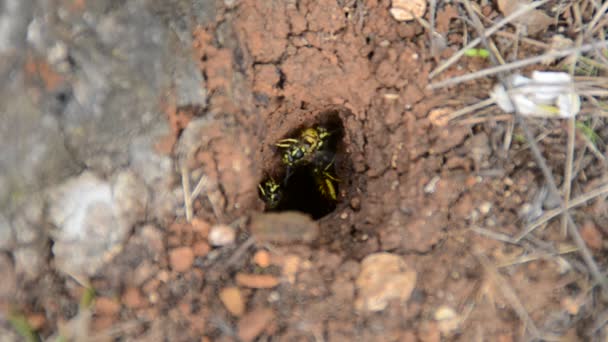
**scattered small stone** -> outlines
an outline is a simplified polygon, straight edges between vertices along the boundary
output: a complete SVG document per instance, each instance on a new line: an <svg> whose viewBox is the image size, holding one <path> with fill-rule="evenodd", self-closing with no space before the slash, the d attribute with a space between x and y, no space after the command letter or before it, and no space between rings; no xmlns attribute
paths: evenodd
<svg viewBox="0 0 608 342"><path fill-rule="evenodd" d="M313 241L318 237L319 231L318 225L310 216L295 212L283 212L279 213L266 213L257 215L252 218L251 229L251 233L258 241L263 242L282 244L289 244L298 242L309 243Z"/></svg>
<svg viewBox="0 0 608 342"><path fill-rule="evenodd" d="M115 315L119 313L121 307L120 303L116 300L110 298L104 297L99 297L95 299L94 308L95 306L95 313L99 315L106 315L110 316Z"/></svg>
<svg viewBox="0 0 608 342"><path fill-rule="evenodd" d="M423 190L424 190L425 193L430 194L434 193L437 187L437 183L439 182L440 178L439 176L434 176L425 186Z"/></svg>
<svg viewBox="0 0 608 342"><path fill-rule="evenodd" d="M236 237L236 233L235 229L230 226L221 224L222 225L216 225L211 228L208 238L209 242L212 246L219 247L229 245L234 243Z"/></svg>
<svg viewBox="0 0 608 342"><path fill-rule="evenodd" d="M367 256L361 263L361 270L359 275L356 280L356 284L358 291L358 297L354 304L358 311L370 311L372 312L384 310L390 300L398 299L402 302L407 301L411 295L416 283L417 275L415 271L411 269L399 255L388 253L378 253Z"/></svg>
<svg viewBox="0 0 608 342"><path fill-rule="evenodd" d="M249 312L239 320L238 327L238 337L243 341L253 341L257 336L261 334L269 323L274 319L275 315L273 311L268 308L259 308Z"/></svg>
<svg viewBox="0 0 608 342"><path fill-rule="evenodd" d="M602 234L597 228L594 222L589 220L584 223L580 229L580 233L587 246L595 250L601 250L603 245L602 240Z"/></svg>
<svg viewBox="0 0 608 342"><path fill-rule="evenodd" d="M485 215L489 213L492 207L492 203L485 201L487 202L483 202L479 207L479 212Z"/></svg>
<svg viewBox="0 0 608 342"><path fill-rule="evenodd" d="M348 213L345 211L340 214L340 218L343 220L346 220L348 217Z"/></svg>
<svg viewBox="0 0 608 342"><path fill-rule="evenodd" d="M145 304L144 298L142 296L138 288L130 287L125 290L122 297L122 301L127 308L132 309L137 309L143 307Z"/></svg>
<svg viewBox="0 0 608 342"><path fill-rule="evenodd" d="M195 243L193 247L192 248L195 256L203 257L207 255L209 252L211 248L208 243L204 241L200 241L196 243Z"/></svg>
<svg viewBox="0 0 608 342"><path fill-rule="evenodd" d="M360 210L361 206L361 199L358 197L353 197L350 201L350 207L355 211L356 211Z"/></svg>
<svg viewBox="0 0 608 342"><path fill-rule="evenodd" d="M301 260L299 256L295 255L287 255L283 261L283 274L290 284L294 284L299 267L300 269Z"/></svg>
<svg viewBox="0 0 608 342"><path fill-rule="evenodd" d="M563 309L571 315L576 315L579 313L580 309L583 304L583 301L579 298L575 298L568 296L562 299L560 304Z"/></svg>
<svg viewBox="0 0 608 342"><path fill-rule="evenodd" d="M235 278L237 283L242 286L250 288L259 288L257 289L266 288L272 288L277 286L281 282L277 277L270 275L262 275L252 274L238 273Z"/></svg>
<svg viewBox="0 0 608 342"><path fill-rule="evenodd" d="M458 315L451 307L445 305L441 305L434 313L434 318L438 323L438 327L440 331L444 334L448 334L458 329L460 324L460 319Z"/></svg>
<svg viewBox="0 0 608 342"><path fill-rule="evenodd" d="M253 258L254 263L260 267L265 268L269 266L270 264L270 254L265 250L260 250L255 253L255 254Z"/></svg>
<svg viewBox="0 0 608 342"><path fill-rule="evenodd" d="M427 0L392 0L392 6L390 10L391 15L398 21L409 21L423 16L426 10L426 4Z"/></svg>
<svg viewBox="0 0 608 342"><path fill-rule="evenodd" d="M203 238L207 238L210 230L210 224L207 222L199 218L194 217L191 223L193 231L199 234Z"/></svg>
<svg viewBox="0 0 608 342"><path fill-rule="evenodd" d="M171 268L175 271L180 272L184 272L190 269L194 261L194 255L193 250L189 247L177 247L179 248L172 249L169 253L169 257Z"/></svg>
<svg viewBox="0 0 608 342"><path fill-rule="evenodd" d="M238 287L228 287L221 290L219 295L222 302L228 311L233 315L238 317L242 315L245 309L245 305L242 294Z"/></svg>
<svg viewBox="0 0 608 342"><path fill-rule="evenodd" d="M35 313L28 315L27 318L28 323L32 329L32 330L36 331L41 329L46 323L46 318L44 314L40 313Z"/></svg>

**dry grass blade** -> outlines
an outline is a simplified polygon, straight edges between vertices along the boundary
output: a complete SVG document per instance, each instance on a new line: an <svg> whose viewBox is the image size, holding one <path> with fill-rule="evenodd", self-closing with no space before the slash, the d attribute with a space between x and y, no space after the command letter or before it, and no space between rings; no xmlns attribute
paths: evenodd
<svg viewBox="0 0 608 342"><path fill-rule="evenodd" d="M187 222L191 222L193 216L192 197L191 197L189 172L187 168L183 162L180 168L182 182L182 186L183 192L186 215Z"/></svg>
<svg viewBox="0 0 608 342"><path fill-rule="evenodd" d="M566 212L568 223L568 230L571 237L578 248L583 259L595 281L601 286L603 296L608 297L608 284L605 277L601 273L597 264L594 260L590 251L580 234L577 227L569 213ZM530 148L538 165L541 170L550 190L551 195L560 198L560 209L563 212L567 210L562 199L561 198L553 177L535 141L523 117L519 113L516 117L520 126L521 126L527 139L530 143Z"/></svg>
<svg viewBox="0 0 608 342"><path fill-rule="evenodd" d="M582 238L574 221L566 208L563 200L560 195L553 175L539 149L538 145L534 140L534 138L525 120L516 104L516 120L524 132L526 138L530 143L530 148L535 159L546 181L551 195L560 199L560 207L565 214L569 233L575 244L578 248L581 256L595 281L599 284L602 290L602 295L608 299L608 283L605 277L601 273L598 266L585 242ZM488 43L485 38L486 34L480 20L473 10L469 0L462 0L470 17L473 21L478 34L484 42L487 49ZM511 88L501 75L498 75L503 86L509 92ZM585 50L585 46L574 49L577 54L581 53ZM596 44L587 44L589 49L595 48ZM495 65L497 62L493 55L489 55ZM603 41L601 45L607 45L608 41ZM510 102L514 103L513 98ZM495 69L497 69L504 66L500 66Z"/></svg>
<svg viewBox="0 0 608 342"><path fill-rule="evenodd" d="M563 213L562 208L559 208L548 211L542 216L533 223L528 226L525 230L513 238L514 243L519 243L522 239L533 231L537 228L546 223L555 217ZM608 194L608 184L600 187L580 196L573 199L569 202L567 209L571 209L579 206L584 204L589 201L599 196Z"/></svg>
<svg viewBox="0 0 608 342"><path fill-rule="evenodd" d="M559 58L590 51L596 48L608 47L608 41L597 41L595 42L583 45L579 48L571 48L558 51L553 51L537 56L527 58L503 65L501 65L485 69L472 73L459 76L442 81L434 83L428 85L427 88L432 90L449 86L499 73L521 68L533 64L541 62L549 58Z"/></svg>
<svg viewBox="0 0 608 342"><path fill-rule="evenodd" d="M199 181L194 189L191 194L191 200L196 199L207 185L208 183L208 179L206 175L202 175Z"/></svg>
<svg viewBox="0 0 608 342"><path fill-rule="evenodd" d="M598 23L604 16L605 12L607 12L608 10L608 2L604 2L602 6L596 13L594 17L589 23L587 29L584 36L589 37L594 32L596 27Z"/></svg>
<svg viewBox="0 0 608 342"><path fill-rule="evenodd" d="M577 252L578 248L571 246L567 246L569 247L562 248L556 253L537 253L525 255L518 257L514 260L510 261L505 261L495 266L498 268L502 268L511 266L525 263L537 260L544 258L552 258L558 255L562 255Z"/></svg>
<svg viewBox="0 0 608 342"><path fill-rule="evenodd" d="M564 206L566 207L566 211L562 215L562 236L566 237L568 223L567 216L567 212L571 194L571 188L573 169L573 163L575 142L576 128L575 126L576 122L576 118L572 117L573 118L568 119L568 137L567 146L566 163L564 171Z"/></svg>
<svg viewBox="0 0 608 342"><path fill-rule="evenodd" d="M473 40L468 44L457 52L445 62L434 70L429 74L429 79L433 78L453 64L464 55L466 51L475 47L482 42L482 39L490 36L496 32L502 27L509 23L515 19L536 8L542 5L548 1L546 0L535 2L525 6L521 6L520 8L501 20L489 29L485 30L484 34L481 38L477 38Z"/></svg>
<svg viewBox="0 0 608 342"><path fill-rule="evenodd" d="M517 241L505 234L499 233L486 229L478 227L470 227L471 230L476 233L483 236L488 237L495 240L512 244L517 244Z"/></svg>
<svg viewBox="0 0 608 342"><path fill-rule="evenodd" d="M502 294L509 302L512 308L523 323L534 339L541 339L541 334L540 332L531 318L515 292L507 282L500 274L496 268L482 252L474 251L473 253L492 282L498 287Z"/></svg>

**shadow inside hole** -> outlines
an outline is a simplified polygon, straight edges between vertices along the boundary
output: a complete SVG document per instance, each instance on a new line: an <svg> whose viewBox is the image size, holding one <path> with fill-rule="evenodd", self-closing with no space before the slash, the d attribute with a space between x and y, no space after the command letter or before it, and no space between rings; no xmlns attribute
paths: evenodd
<svg viewBox="0 0 608 342"><path fill-rule="evenodd" d="M289 178L284 186L284 190L283 199L280 204L275 210L280 211L293 210L303 212L310 215L316 220L321 218L335 210L336 206L336 202L322 193L313 175L312 166L304 166L296 169ZM333 182L337 194L339 186L338 183Z"/></svg>
<svg viewBox="0 0 608 342"><path fill-rule="evenodd" d="M326 171L339 181L329 180L317 177L313 171L315 163L294 168L291 175L287 179L285 166L278 162L279 169L271 170L265 174L275 175L275 180L282 186L282 199L278 206L268 211L299 211L311 215L313 219L318 220L334 211L340 199L339 190L345 179L347 166L349 161L343 145L344 127L338 110L330 110L320 114L315 122L300 126L291 131L285 138L292 138L297 139L303 130L310 127L324 127L330 134L325 143L324 149L316 154L316 165L329 165ZM327 191L323 194L322 187L323 181L329 181L333 186L337 201L328 196ZM282 150L278 148L276 158L281 158Z"/></svg>

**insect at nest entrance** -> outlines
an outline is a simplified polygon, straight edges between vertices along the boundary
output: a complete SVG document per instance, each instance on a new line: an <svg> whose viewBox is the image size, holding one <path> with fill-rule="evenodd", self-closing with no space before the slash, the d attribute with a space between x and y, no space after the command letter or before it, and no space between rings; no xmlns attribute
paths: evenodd
<svg viewBox="0 0 608 342"><path fill-rule="evenodd" d="M265 171L265 177L259 185L259 196L265 203L266 211L299 211L311 215L313 219L317 220L333 212L343 199L344 193L339 190L348 184L347 179L350 162L344 146L344 128L339 110L332 109L320 112L316 119L298 126L273 144L273 157L278 160L271 169Z"/></svg>

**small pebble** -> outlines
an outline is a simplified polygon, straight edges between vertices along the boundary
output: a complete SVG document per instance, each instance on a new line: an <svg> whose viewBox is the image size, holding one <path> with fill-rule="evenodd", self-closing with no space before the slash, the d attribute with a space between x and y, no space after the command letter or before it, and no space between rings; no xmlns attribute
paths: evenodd
<svg viewBox="0 0 608 342"><path fill-rule="evenodd" d="M193 245L193 252L195 256L199 256L202 257L206 256L209 252L211 248L210 248L209 244L204 241L199 241Z"/></svg>
<svg viewBox="0 0 608 342"><path fill-rule="evenodd" d="M350 201L350 206L353 210L357 211L360 210L361 206L361 199L358 197L353 197Z"/></svg>
<svg viewBox="0 0 608 342"><path fill-rule="evenodd" d="M239 320L238 327L238 336L240 340L245 342L252 341L263 332L267 325L274 320L275 314L271 309L267 308L259 308L249 312Z"/></svg>
<svg viewBox="0 0 608 342"><path fill-rule="evenodd" d="M179 248L172 249L169 253L169 259L171 267L174 271L180 272L184 272L190 269L194 261L194 253L192 249L188 247L177 247Z"/></svg>
<svg viewBox="0 0 608 342"><path fill-rule="evenodd" d="M119 302L115 300L111 299L107 297L99 297L95 299L95 313L99 315L114 315L119 312L121 307Z"/></svg>
<svg viewBox="0 0 608 342"><path fill-rule="evenodd" d="M235 278L237 283L242 286L250 288L259 288L257 289L266 288L272 288L277 286L280 282L278 278L271 275L264 275L252 274L238 273Z"/></svg>
<svg viewBox="0 0 608 342"><path fill-rule="evenodd" d="M129 288L124 292L122 297L122 301L126 307L131 309L135 309L143 307L145 303L143 298L138 288L130 287L132 288Z"/></svg>
<svg viewBox="0 0 608 342"><path fill-rule="evenodd" d="M389 253L378 253L367 256L361 263L361 270L356 280L356 284L358 296L355 302L355 307L360 311L376 312L384 310L390 300L399 299L402 303L407 301L410 297L416 283L417 275L413 268L407 265L401 256Z"/></svg>
<svg viewBox="0 0 608 342"><path fill-rule="evenodd" d="M598 229L593 221L589 220L585 221L580 229L581 236L587 245L591 248L595 250L599 250L603 247L602 234Z"/></svg>
<svg viewBox="0 0 608 342"><path fill-rule="evenodd" d="M35 313L28 315L27 319L28 323L32 329L32 330L36 331L41 329L46 323L46 318L44 314L38 313Z"/></svg>
<svg viewBox="0 0 608 342"><path fill-rule="evenodd" d="M208 238L209 242L212 246L218 247L226 246L234 243L236 237L236 233L235 229L230 226L226 225L216 225L211 228Z"/></svg>
<svg viewBox="0 0 608 342"><path fill-rule="evenodd" d="M481 213L485 215L489 213L492 207L492 203L485 201L487 202L483 202L479 207L480 214Z"/></svg>
<svg viewBox="0 0 608 342"><path fill-rule="evenodd" d="M260 250L255 253L255 254L253 258L254 263L260 267L265 268L269 266L270 264L270 254L265 250Z"/></svg>
<svg viewBox="0 0 608 342"><path fill-rule="evenodd" d="M202 238L207 238L209 233L210 228L210 224L207 222L199 218L193 218L192 223L191 221L193 231L201 235Z"/></svg>
<svg viewBox="0 0 608 342"><path fill-rule="evenodd" d="M390 10L391 15L398 21L407 21L412 20L417 17L422 17L426 10L427 0L392 0L392 6Z"/></svg>
<svg viewBox="0 0 608 342"><path fill-rule="evenodd" d="M238 287L228 287L221 290L219 295L222 302L228 311L234 316L238 317L244 314L245 309L245 305L242 294Z"/></svg>

